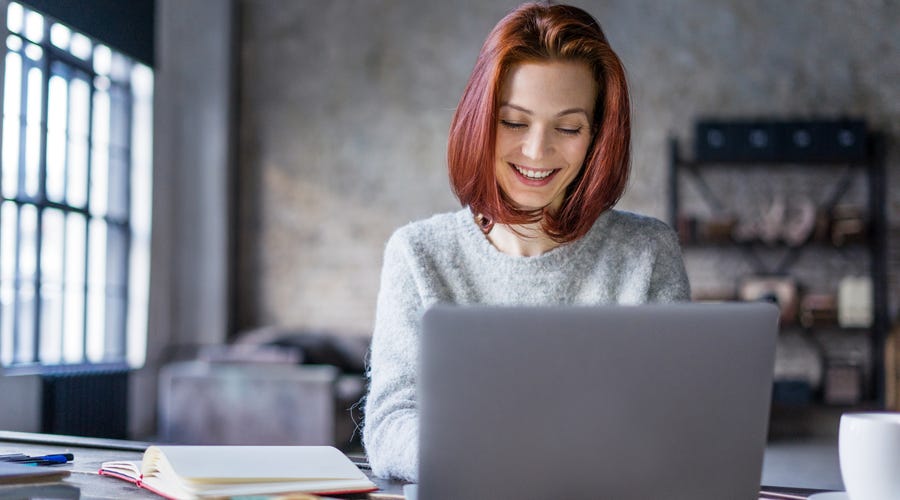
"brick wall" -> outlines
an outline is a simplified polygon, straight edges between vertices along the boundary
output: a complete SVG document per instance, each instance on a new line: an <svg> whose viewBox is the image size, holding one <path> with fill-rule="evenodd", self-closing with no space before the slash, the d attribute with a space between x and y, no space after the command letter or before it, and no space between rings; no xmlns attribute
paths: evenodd
<svg viewBox="0 0 900 500"><path fill-rule="evenodd" d="M417 0L302 2L282 0L242 0L240 190L239 328L271 324L368 334L373 318L383 245L393 228L436 212L457 208L446 181L444 157L449 120L483 40L492 25L518 1L421 2ZM667 137L673 134L687 142L696 116L860 116L889 137L888 211L892 227L900 227L900 37L896 36L900 8L895 2L861 1L836 2L796 1L686 0L675 2L614 0L575 2L597 16L627 68L634 104L633 177L620 207L666 219ZM747 264L724 251L689 256L688 267L695 287L729 286ZM847 270L845 257L810 252L797 265L808 270L810 286L829 287ZM738 176L725 175L716 186L745 205L765 201L782 187L765 176L753 190ZM891 309L900 301L900 235L890 237ZM787 170L783 175L797 177L801 192L820 197L828 178Z"/></svg>

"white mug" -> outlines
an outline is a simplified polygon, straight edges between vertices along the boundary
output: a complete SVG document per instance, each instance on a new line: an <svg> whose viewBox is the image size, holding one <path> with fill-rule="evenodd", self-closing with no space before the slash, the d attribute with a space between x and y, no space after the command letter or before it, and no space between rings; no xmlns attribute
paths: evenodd
<svg viewBox="0 0 900 500"><path fill-rule="evenodd" d="M900 413L884 412L846 413L841 416L839 435L839 454L841 475L850 500L900 500Z"/></svg>

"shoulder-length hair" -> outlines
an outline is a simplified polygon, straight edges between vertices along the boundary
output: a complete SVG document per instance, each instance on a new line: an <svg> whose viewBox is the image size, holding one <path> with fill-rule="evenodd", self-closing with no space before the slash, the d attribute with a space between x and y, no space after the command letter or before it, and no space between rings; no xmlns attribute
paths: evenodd
<svg viewBox="0 0 900 500"><path fill-rule="evenodd" d="M627 184L630 160L630 103L624 69L618 57L610 46L598 22L584 10L571 6L530 3L521 6L510 13L495 26L484 43L451 124L448 143L448 166L452 188L461 203L483 218L482 227L487 233L494 223L521 224L541 221L545 233L558 242L572 241L586 234L599 216L619 200ZM520 210L501 190L495 178L495 147L500 88L511 67L521 62L555 61L584 61L590 68L599 87L591 129L594 136L581 171L568 187L564 201L557 213Z"/></svg>

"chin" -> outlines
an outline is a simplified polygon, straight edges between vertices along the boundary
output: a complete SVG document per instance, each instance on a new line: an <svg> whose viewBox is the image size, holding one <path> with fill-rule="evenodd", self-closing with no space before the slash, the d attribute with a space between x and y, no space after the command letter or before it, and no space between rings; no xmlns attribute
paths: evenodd
<svg viewBox="0 0 900 500"><path fill-rule="evenodd" d="M513 203L518 209L526 211L538 211L542 210L546 208L550 205L550 201L546 200L525 199L513 197L510 197Z"/></svg>

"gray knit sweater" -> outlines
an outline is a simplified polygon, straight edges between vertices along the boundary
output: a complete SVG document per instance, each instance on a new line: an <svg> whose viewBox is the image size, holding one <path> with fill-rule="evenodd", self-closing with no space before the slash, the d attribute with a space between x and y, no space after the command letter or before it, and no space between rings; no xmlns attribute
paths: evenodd
<svg viewBox="0 0 900 500"><path fill-rule="evenodd" d="M418 419L416 384L420 320L425 310L436 303L504 305L601 304L627 304L689 300L689 286L678 242L672 230L661 221L627 212L611 210L603 213L585 237L534 257L511 256L500 252L486 239L467 208L406 225L395 232L386 245L369 362L369 391L366 399L363 440L374 475L416 481L418 476Z"/></svg>

